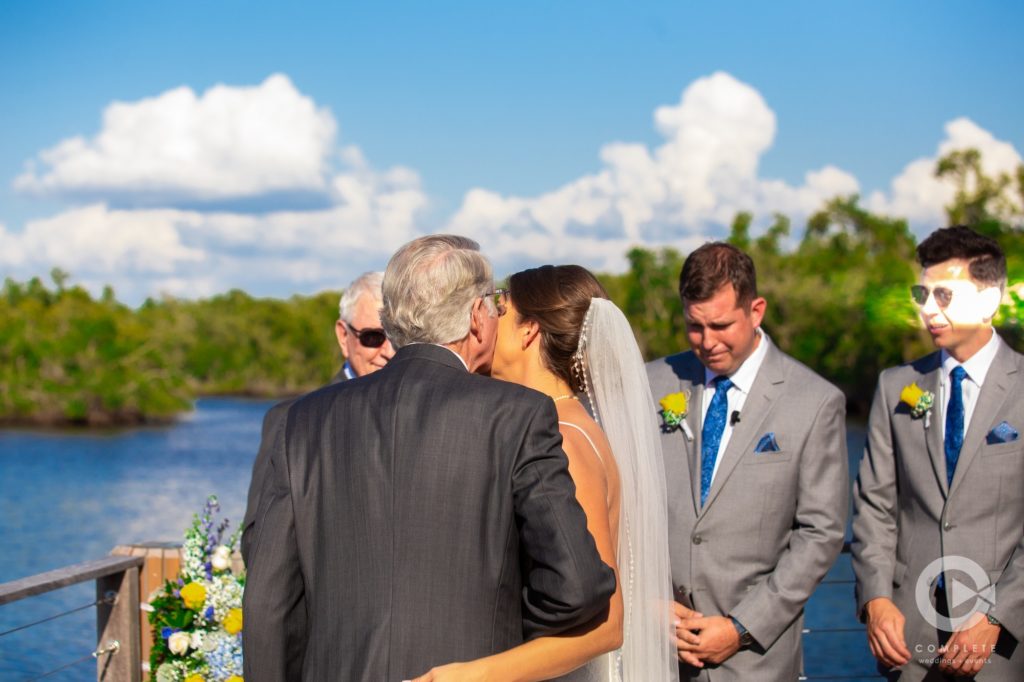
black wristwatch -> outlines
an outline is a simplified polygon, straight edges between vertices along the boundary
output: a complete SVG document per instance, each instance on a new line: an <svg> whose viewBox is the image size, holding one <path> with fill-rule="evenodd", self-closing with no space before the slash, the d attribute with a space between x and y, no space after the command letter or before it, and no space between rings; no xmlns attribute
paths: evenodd
<svg viewBox="0 0 1024 682"><path fill-rule="evenodd" d="M754 643L754 639L744 626L734 617L730 615L729 617L737 631L739 634L740 649L745 649L751 647Z"/></svg>

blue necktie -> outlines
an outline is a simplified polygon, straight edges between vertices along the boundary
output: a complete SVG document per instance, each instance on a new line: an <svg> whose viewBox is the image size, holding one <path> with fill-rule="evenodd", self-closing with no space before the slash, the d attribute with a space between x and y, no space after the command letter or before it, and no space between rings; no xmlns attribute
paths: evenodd
<svg viewBox="0 0 1024 682"><path fill-rule="evenodd" d="M717 377L714 381L716 389L703 424L702 435L701 460L701 507L703 507L710 489L716 460L727 417L728 407L727 391L734 385L728 377Z"/></svg>
<svg viewBox="0 0 1024 682"><path fill-rule="evenodd" d="M947 484L951 485L960 453L963 444L965 415L962 388L962 381L968 376L962 366L957 366L951 371L950 394L945 417L945 427L944 450L947 472Z"/></svg>

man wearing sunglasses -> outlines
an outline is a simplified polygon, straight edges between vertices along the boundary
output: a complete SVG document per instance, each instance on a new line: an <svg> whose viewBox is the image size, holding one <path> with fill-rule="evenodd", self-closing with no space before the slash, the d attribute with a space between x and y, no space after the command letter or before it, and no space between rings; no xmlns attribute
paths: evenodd
<svg viewBox="0 0 1024 682"><path fill-rule="evenodd" d="M372 373L384 367L394 354L394 350L381 325L380 317L382 272L368 272L355 279L342 295L339 304L339 317L335 326L337 340L346 362L332 380L332 384Z"/></svg>
<svg viewBox="0 0 1024 682"><path fill-rule="evenodd" d="M858 611L866 623L870 649L889 678L906 681L962 679L976 675L978 680L1024 680L1024 647L1018 645L1024 634L1024 443L1018 433L1024 426L1024 358L1002 341L991 325L1006 285L1006 259L998 243L963 226L937 230L918 246L917 253L923 272L910 293L938 352L882 373L870 412L867 447L854 490L853 567L856 574Z"/></svg>

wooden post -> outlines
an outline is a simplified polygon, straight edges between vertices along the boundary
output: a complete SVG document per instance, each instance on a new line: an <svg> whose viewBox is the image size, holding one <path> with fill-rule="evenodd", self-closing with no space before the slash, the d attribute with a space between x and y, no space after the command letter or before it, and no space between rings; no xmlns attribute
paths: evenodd
<svg viewBox="0 0 1024 682"><path fill-rule="evenodd" d="M152 593L163 586L166 581L176 580L181 565L180 552L181 543L177 542L144 542L139 544L117 546L111 553L115 555L134 556L143 557L144 563L138 575L140 601L147 601ZM148 667L153 640L147 612L137 610L141 635L140 662Z"/></svg>
<svg viewBox="0 0 1024 682"><path fill-rule="evenodd" d="M123 572L98 578L96 582L97 600L106 602L97 605L97 681L102 682L141 682L141 664L140 634L137 619L139 612L139 568L131 567Z"/></svg>

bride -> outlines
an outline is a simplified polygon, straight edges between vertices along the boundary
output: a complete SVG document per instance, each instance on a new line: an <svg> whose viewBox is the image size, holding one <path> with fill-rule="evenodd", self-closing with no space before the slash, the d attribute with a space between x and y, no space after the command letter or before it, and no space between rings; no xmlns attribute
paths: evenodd
<svg viewBox="0 0 1024 682"><path fill-rule="evenodd" d="M506 312L500 317L492 371L494 377L519 383L549 395L555 403L563 444L578 497L602 560L616 570L617 588L607 611L586 626L561 635L537 638L505 652L472 661L439 666L414 682L446 682L452 680L538 680L554 678L592 682L657 682L678 678L670 610L671 595L666 513L666 493L654 407L640 353L626 318L610 300L597 279L583 267L548 265L511 275L508 291L501 294ZM590 402L593 418L579 399Z"/></svg>

